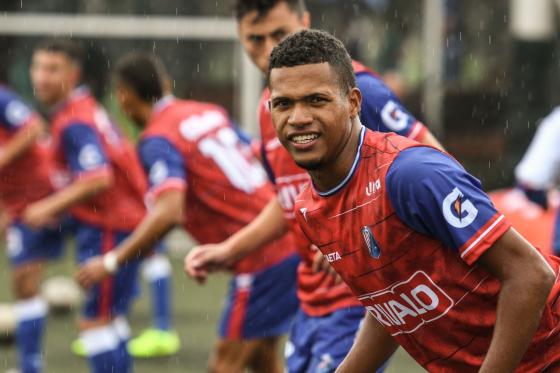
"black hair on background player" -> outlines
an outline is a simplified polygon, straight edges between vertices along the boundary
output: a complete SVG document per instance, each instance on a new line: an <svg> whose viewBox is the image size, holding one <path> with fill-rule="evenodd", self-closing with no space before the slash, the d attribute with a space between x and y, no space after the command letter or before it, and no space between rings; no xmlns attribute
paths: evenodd
<svg viewBox="0 0 560 373"><path fill-rule="evenodd" d="M134 91L142 101L154 103L162 98L167 78L167 74L163 65L157 57L151 53L133 52L119 59L115 71L117 78L134 90Z"/></svg>
<svg viewBox="0 0 560 373"><path fill-rule="evenodd" d="M81 68L83 67L84 53L82 48L79 43L69 38L51 38L39 42L35 48L35 51L45 51L55 53L61 53L63 54Z"/></svg>
<svg viewBox="0 0 560 373"><path fill-rule="evenodd" d="M235 13L237 20L241 20L244 16L251 12L256 11L257 15L255 22L259 20L263 17L267 15L270 10L280 3L284 2L293 10L302 16L306 10L306 8L304 0L237 0L235 7Z"/></svg>
<svg viewBox="0 0 560 373"><path fill-rule="evenodd" d="M348 91L356 86L355 74L352 65L352 61L347 51L342 42L325 31L317 30L303 30L289 36L277 45L273 50L270 57L269 71L267 75L270 76L270 71L275 68L290 67L312 64L318 64L327 62L336 73L343 93L348 93Z"/></svg>

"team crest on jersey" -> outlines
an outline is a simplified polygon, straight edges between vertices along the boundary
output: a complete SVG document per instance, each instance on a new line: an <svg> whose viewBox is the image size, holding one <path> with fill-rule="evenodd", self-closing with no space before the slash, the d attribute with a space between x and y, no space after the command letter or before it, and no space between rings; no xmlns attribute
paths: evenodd
<svg viewBox="0 0 560 373"><path fill-rule="evenodd" d="M364 226L361 228L361 232L365 243L372 258L377 259L381 256L381 252L380 248L375 239L371 230L368 226Z"/></svg>
<svg viewBox="0 0 560 373"><path fill-rule="evenodd" d="M454 227L459 228L464 228L471 224L476 218L479 212L469 199L465 198L464 194L456 187L446 196L442 204L442 209L445 220Z"/></svg>

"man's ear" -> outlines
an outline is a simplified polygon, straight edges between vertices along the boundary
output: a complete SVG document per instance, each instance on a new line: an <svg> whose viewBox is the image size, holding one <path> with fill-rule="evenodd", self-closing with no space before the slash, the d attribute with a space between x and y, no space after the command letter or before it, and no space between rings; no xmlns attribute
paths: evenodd
<svg viewBox="0 0 560 373"><path fill-rule="evenodd" d="M301 19L302 25L306 28L310 28L311 26L311 17L309 12L307 11L306 11L302 14Z"/></svg>
<svg viewBox="0 0 560 373"><path fill-rule="evenodd" d="M348 100L350 107L350 115L351 119L354 119L360 114L362 97L361 92L356 86L349 91L348 96Z"/></svg>

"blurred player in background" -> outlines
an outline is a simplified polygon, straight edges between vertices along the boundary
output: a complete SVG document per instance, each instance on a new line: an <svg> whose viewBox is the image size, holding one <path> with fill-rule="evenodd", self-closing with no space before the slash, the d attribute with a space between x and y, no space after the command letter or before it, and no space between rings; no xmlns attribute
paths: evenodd
<svg viewBox="0 0 560 373"><path fill-rule="evenodd" d="M296 244L303 258L298 271L298 294L301 304L301 309L293 326L290 339L286 349L288 370L292 372L312 371L321 367L326 372L334 370L349 350L364 313L363 309L344 284L337 283L329 274L316 271L321 255L310 250L308 240L299 233L296 226L293 230L297 239ZM268 107L269 91L265 88L258 109L264 162L276 187L277 195L251 224L221 244L196 247L187 258L187 271L195 277L204 276L208 268L221 268L234 257L239 257L276 237L292 227L294 220L294 201L299 192L309 183L309 175L295 164L276 136ZM270 52L285 36L310 26L310 17L302 0L283 0L271 1L257 0L243 1L239 0L236 7L240 41L247 53L263 74L267 71ZM353 62L358 86L363 91L364 100L361 113L362 122L373 130L385 132L393 131L408 137L437 147L441 147L430 132L405 109L399 100L377 75L357 62ZM312 139L302 138L302 143Z"/></svg>
<svg viewBox="0 0 560 373"><path fill-rule="evenodd" d="M43 227L55 222L62 213L69 211L76 237L77 258L80 264L95 256L104 255L105 268L112 275L88 291L79 323L80 335L93 372L126 372L131 370L131 360L126 347L129 336L128 325L125 316L136 288L138 259L134 258L118 268L112 248L127 237L145 214L143 198L146 189L141 167L130 144L119 132L85 86L79 86L81 76L82 52L79 46L69 39L52 39L40 43L34 50L31 68L31 78L36 96L49 110L51 125L52 145L56 166L68 174L68 184L53 194L28 206L23 215L24 223L36 228Z"/></svg>
<svg viewBox="0 0 560 373"><path fill-rule="evenodd" d="M523 190L528 199L546 209L548 209L548 192L558 187L560 182L560 108L556 108L547 117L542 120L532 141L528 149L520 162L515 169L515 174L518 187ZM560 217L557 215L553 232L552 243L552 250L555 255L560 255Z"/></svg>
<svg viewBox="0 0 560 373"><path fill-rule="evenodd" d="M141 267L141 272L144 280L148 282L150 287L152 320L152 327L145 330L137 337L132 339L127 346L130 354L135 357L144 358L167 356L175 354L180 350L181 344L178 334L173 330L172 319L172 277L172 269L168 258L165 253L166 245L163 241L156 243L154 251L147 255L143 261Z"/></svg>
<svg viewBox="0 0 560 373"><path fill-rule="evenodd" d="M274 195L266 174L253 154L250 146L242 141L234 129L226 112L218 105L176 99L169 93L167 76L162 65L153 55L131 54L121 59L116 70L118 99L124 112L144 129L138 148L139 154L150 184L149 199L149 213L131 236L115 248L116 262L120 265L137 256L176 224L181 224L201 244L223 241L254 219ZM259 372L282 372L282 365L277 352L280 336L286 333L298 306L295 291L295 275L299 257L295 254L290 235L264 245L261 252L228 263L235 276L231 282L227 303L222 315L219 331L220 338L210 361L209 370L213 372L243 372L247 367ZM87 263L78 274L79 282L90 287L105 275L102 260L98 259Z"/></svg>
<svg viewBox="0 0 560 373"><path fill-rule="evenodd" d="M269 82L272 118L280 140L300 166L308 170L313 182L298 198L295 208L297 222L311 242L317 245L369 312L352 349L337 371L341 373L371 372L383 364L399 344L427 371L531 372L556 371L560 368L559 284L556 280L560 267L560 259L542 254L517 233L494 207L476 179L471 176L453 158L441 151L393 134L384 134L366 129L360 122L361 93L357 87L350 58L343 44L327 33L318 31L302 31L287 38L273 50L270 61ZM301 142L300 138L313 136L311 141Z"/></svg>
<svg viewBox="0 0 560 373"><path fill-rule="evenodd" d="M54 191L51 180L53 169L51 159L45 147L38 144L38 140L44 132L45 125L42 119L12 91L5 86L0 85L0 200L5 220L2 224L2 232L6 234L7 243L6 248L12 267L12 288L16 301L15 306L17 317L16 341L20 359L21 373L41 372L43 367L42 344L48 306L45 300L39 296L39 287L45 260L57 258L62 252L62 235L59 231L59 225L56 221L51 225L36 229L22 222L22 213L28 205L49 195Z"/></svg>

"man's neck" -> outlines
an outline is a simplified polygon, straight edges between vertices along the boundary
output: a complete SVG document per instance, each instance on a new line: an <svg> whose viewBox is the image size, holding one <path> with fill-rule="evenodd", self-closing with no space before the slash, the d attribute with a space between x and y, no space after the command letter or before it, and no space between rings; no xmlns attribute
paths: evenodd
<svg viewBox="0 0 560 373"><path fill-rule="evenodd" d="M326 165L316 170L310 170L309 173L312 179L315 189L320 192L327 192L335 188L342 183L349 174L356 158L360 141L360 135L362 127L359 121L353 120L351 131L345 144L339 154L332 163Z"/></svg>

